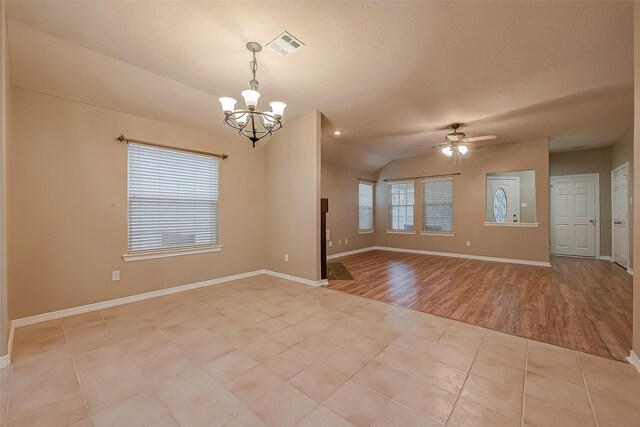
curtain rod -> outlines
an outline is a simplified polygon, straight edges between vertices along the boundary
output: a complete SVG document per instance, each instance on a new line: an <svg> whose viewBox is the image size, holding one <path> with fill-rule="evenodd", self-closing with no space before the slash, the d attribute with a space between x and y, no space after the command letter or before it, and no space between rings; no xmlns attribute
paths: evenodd
<svg viewBox="0 0 640 427"><path fill-rule="evenodd" d="M429 178L457 176L462 174L459 172L455 173L434 175L426 176L409 177L403 178L389 179L385 179L382 181L396 181L411 180Z"/></svg>
<svg viewBox="0 0 640 427"><path fill-rule="evenodd" d="M123 143L133 143L167 149L192 153L201 155L217 157L223 159L223 160L229 157L228 155L209 152L184 148L176 147L155 143L148 142L134 139L128 138L121 134L116 140Z"/></svg>
<svg viewBox="0 0 640 427"><path fill-rule="evenodd" d="M374 180L363 178L358 178L358 180L363 181L369 182L372 183L376 183L376 181Z"/></svg>

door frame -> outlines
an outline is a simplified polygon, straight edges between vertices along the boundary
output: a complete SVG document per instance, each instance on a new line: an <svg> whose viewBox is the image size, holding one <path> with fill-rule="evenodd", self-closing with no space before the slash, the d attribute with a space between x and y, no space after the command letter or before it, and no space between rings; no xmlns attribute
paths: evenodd
<svg viewBox="0 0 640 427"><path fill-rule="evenodd" d="M623 164L617 167L611 171L611 231L611 246L612 250L611 257L611 261L614 262L613 255L613 184L613 177L615 173L625 168L627 169L627 188L626 203L629 204L629 178L630 166L629 162L624 162ZM629 249L630 253L633 242L633 236L631 233L631 227L627 226ZM630 271L629 264L631 264L631 259L627 259L627 271ZM629 207L628 210L627 216L629 213Z"/></svg>
<svg viewBox="0 0 640 427"><path fill-rule="evenodd" d="M553 178L559 179L566 178L578 178L591 177L595 178L596 183L595 188L595 219L596 223L595 234L595 255L594 259L608 259L608 257L602 257L600 254L600 198L599 194L600 192L599 188L600 184L599 177L599 173L587 173L583 174L555 175L550 176L549 206L550 220L549 224L551 225L552 221L551 215L553 199L551 196L552 193L551 188ZM551 234L554 228L550 226L549 232L549 242L551 247ZM571 256L570 254L565 256Z"/></svg>
<svg viewBox="0 0 640 427"><path fill-rule="evenodd" d="M517 224L521 224L521 220L520 191L520 176L487 176L486 181L486 203L487 211L489 211L489 207L490 200L489 196L490 186L489 184L491 180L511 179L516 181L516 186L517 190L516 194L517 204L516 202L517 217L518 221ZM505 224L503 223L498 223L492 220L492 223L499 224ZM493 214L492 209L490 212Z"/></svg>

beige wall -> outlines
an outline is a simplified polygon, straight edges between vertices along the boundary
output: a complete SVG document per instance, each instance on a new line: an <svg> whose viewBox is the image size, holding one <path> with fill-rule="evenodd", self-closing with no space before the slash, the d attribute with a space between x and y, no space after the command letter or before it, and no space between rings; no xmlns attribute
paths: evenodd
<svg viewBox="0 0 640 427"><path fill-rule="evenodd" d="M634 165L640 165L640 5L635 2L634 7L634 115ZM640 355L640 274L635 274L633 280L633 350L636 355ZM633 241L634 265L640 265L640 211L636 212L635 206L640 206L637 202L634 205L634 237ZM640 200L640 174L634 172L634 201ZM636 183L635 179L639 179Z"/></svg>
<svg viewBox="0 0 640 427"><path fill-rule="evenodd" d="M629 168L628 191L628 197L632 198L633 194L634 180L634 172L633 167L634 163L633 158L633 126L623 134L611 147L611 171L627 162L629 162ZM633 203L629 203L629 230L630 236L633 237ZM631 238L630 241L629 268L633 269L633 243Z"/></svg>
<svg viewBox="0 0 640 427"><path fill-rule="evenodd" d="M253 149L230 131L228 139L215 138L210 134L22 89L13 88L13 131L8 154L9 175L8 208L9 315L12 319L220 277L264 268L265 238L264 224L265 206L265 148ZM121 257L127 250L127 147L113 140L121 133L139 139L186 147L227 153L231 156L220 164L220 242L225 248L220 252L129 262L124 262ZM111 270L121 271L121 281L111 282Z"/></svg>
<svg viewBox="0 0 640 427"><path fill-rule="evenodd" d="M556 176L595 173L599 173L600 227L600 256L611 256L611 162L610 147L603 148L550 154L549 162L550 176Z"/></svg>
<svg viewBox="0 0 640 427"><path fill-rule="evenodd" d="M9 62L5 8L6 4L3 0L0 4L0 14L1 66L0 96L1 100L0 139L0 356L7 355L8 346L9 322L8 316L7 295L6 250L6 147L10 132L10 124L11 120L10 111L12 89Z"/></svg>
<svg viewBox="0 0 640 427"><path fill-rule="evenodd" d="M376 195L376 245L392 247L507 258L549 262L549 176L548 139L540 139L516 143L488 146L465 157L459 166L455 167L451 159L438 155L430 155L392 161L380 171ZM409 235L387 233L388 223L388 187L382 180L426 175L445 174L454 172L463 174L454 178L454 236L420 235L422 220L422 196L420 180L415 180L415 207L414 223L418 233ZM540 227L516 227L484 226L486 211L486 199L485 186L487 173L493 172L534 169L536 173L537 214ZM471 242L470 246L466 245L467 240Z"/></svg>
<svg viewBox="0 0 640 427"><path fill-rule="evenodd" d="M327 255L374 246L374 233L359 234L359 216L358 199L359 178L375 180L375 174L323 161L322 165L321 188L321 197L329 199L329 212L327 216L327 226L329 230L332 243L331 247L327 246Z"/></svg>
<svg viewBox="0 0 640 427"><path fill-rule="evenodd" d="M271 138L266 147L266 191L268 195L266 203L266 268L278 272L316 281L320 279L319 213L320 185L320 112L314 112L286 122L286 126ZM289 261L284 261L284 255L288 253Z"/></svg>

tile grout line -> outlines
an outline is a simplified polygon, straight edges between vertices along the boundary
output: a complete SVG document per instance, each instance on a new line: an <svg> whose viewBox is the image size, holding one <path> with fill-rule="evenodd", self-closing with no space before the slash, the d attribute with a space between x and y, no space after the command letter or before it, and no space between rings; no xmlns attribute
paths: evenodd
<svg viewBox="0 0 640 427"><path fill-rule="evenodd" d="M114 333L113 328L109 324L109 322L105 319L100 310L98 310L98 313L111 332L111 333L118 343L119 345L123 346L124 351L126 352L128 356L130 355L129 351L121 341L119 337ZM168 414L175 420L173 413L165 404L156 393L155 389L151 390L151 391L158 400L162 406L166 409ZM150 386L147 381L141 368L135 363L133 363L136 369L144 379L146 384ZM116 406L128 400L130 400L137 396L139 393L134 396L128 399L126 399L113 405ZM154 323L154 327L162 334L169 339L158 327ZM157 418L149 422L151 423L162 418L159 415ZM103 410L103 412L107 410ZM134 316L137 317L137 315Z"/></svg>
<svg viewBox="0 0 640 427"><path fill-rule="evenodd" d="M460 389L460 392L457 394L456 399L449 415L446 422L445 421L445 426L448 424L462 394L465 385L471 373L472 368L475 363L479 353L481 347L486 337L486 331L483 335L482 339L474 355L473 361L470 366L464 381Z"/></svg>
<svg viewBox="0 0 640 427"><path fill-rule="evenodd" d="M528 371L529 346L529 339L526 342L526 348L525 361L524 372L523 393L522 397L521 418L521 426L524 426L525 406L526 390Z"/></svg>
<svg viewBox="0 0 640 427"><path fill-rule="evenodd" d="M596 424L596 427L599 427L599 423L597 418L589 390L584 373L584 372L580 358L578 353L574 351L575 354L579 365L583 381L589 402L592 412L593 417Z"/></svg>
<svg viewBox="0 0 640 427"><path fill-rule="evenodd" d="M93 423L93 418L89 409L88 403L86 397L84 388L82 387L82 383L79 375L76 363L74 354L71 348L70 342L67 333L66 328L61 318L60 320L60 324L62 328L69 351L71 355L73 365L76 377L85 406L89 420Z"/></svg>

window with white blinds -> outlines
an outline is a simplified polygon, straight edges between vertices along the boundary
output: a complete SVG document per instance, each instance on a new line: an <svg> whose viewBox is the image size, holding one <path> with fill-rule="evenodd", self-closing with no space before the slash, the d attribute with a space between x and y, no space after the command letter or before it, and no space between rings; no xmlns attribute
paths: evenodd
<svg viewBox="0 0 640 427"><path fill-rule="evenodd" d="M130 254L165 250L210 247L218 244L218 159L214 157L130 143L128 149L128 250Z"/></svg>
<svg viewBox="0 0 640 427"><path fill-rule="evenodd" d="M395 231L413 231L414 227L414 186L413 182L404 182L400 183L390 183L390 230Z"/></svg>
<svg viewBox="0 0 640 427"><path fill-rule="evenodd" d="M451 176L445 178L431 179L423 180L423 216L424 220L423 227L423 231L449 233L453 233L453 180Z"/></svg>
<svg viewBox="0 0 640 427"><path fill-rule="evenodd" d="M373 183L359 181L359 231L369 231L373 230L373 191L374 187Z"/></svg>

